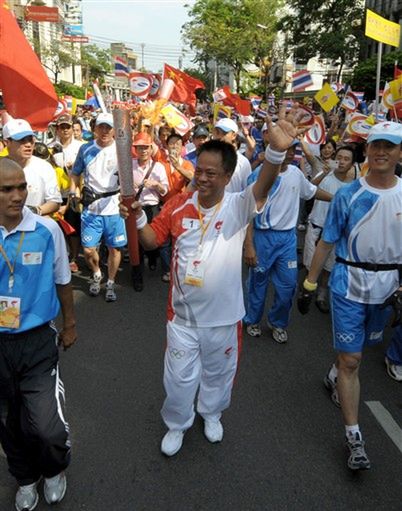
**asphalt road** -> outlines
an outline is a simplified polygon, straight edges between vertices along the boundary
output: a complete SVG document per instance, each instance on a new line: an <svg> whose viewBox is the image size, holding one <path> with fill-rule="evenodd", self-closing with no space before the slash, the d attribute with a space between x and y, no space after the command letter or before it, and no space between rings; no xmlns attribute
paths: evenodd
<svg viewBox="0 0 402 511"><path fill-rule="evenodd" d="M102 296L91 298L87 295L87 273L74 277L79 334L79 341L70 351L61 353L62 374L67 391L67 415L72 432L73 462L68 471L68 490L64 501L56 507L61 511L182 511L327 510L402 511L402 385L391 380L384 371L384 344L368 349L361 370L362 392L360 424L366 440L373 468L368 472L353 474L347 468L340 411L330 401L321 382L333 358L329 318L314 307L306 318L293 311L288 344L279 345L272 341L266 327L261 338L253 339L245 335L242 356L231 407L223 416L225 435L222 443L212 445L203 436L201 419L197 418L193 428L186 433L182 450L171 460L162 456L158 448L165 429L159 414L164 395L162 384L163 353L165 344L165 309L168 287L161 282L159 272L146 271L144 292L136 293L129 287L127 267L119 274L118 299L117 303L106 303ZM0 456L0 511L13 510L15 483L7 471L5 459ZM396 423L397 447L366 403L378 401ZM42 497L37 511L49 509Z"/></svg>

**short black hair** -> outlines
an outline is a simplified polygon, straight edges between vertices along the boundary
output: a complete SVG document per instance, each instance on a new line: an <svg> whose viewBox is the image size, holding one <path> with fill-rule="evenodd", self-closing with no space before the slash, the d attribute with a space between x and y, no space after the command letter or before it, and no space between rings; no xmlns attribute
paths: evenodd
<svg viewBox="0 0 402 511"><path fill-rule="evenodd" d="M175 132L173 132L167 137L166 141L167 145L171 139L176 138L182 141L183 143L183 137L179 134Z"/></svg>
<svg viewBox="0 0 402 511"><path fill-rule="evenodd" d="M233 174L237 164L237 154L235 149L233 145L221 140L209 140L203 144L200 148L198 153L198 157L204 152L209 152L213 153L220 154L222 161L222 165L225 173L232 175Z"/></svg>
<svg viewBox="0 0 402 511"><path fill-rule="evenodd" d="M352 163L355 163L356 161L356 153L354 149L351 145L345 145L337 148L335 152L335 156L342 150L348 151L352 153Z"/></svg>
<svg viewBox="0 0 402 511"><path fill-rule="evenodd" d="M336 151L337 147L336 142L332 139L328 139L322 144L320 144L320 152L326 145L331 144L334 150Z"/></svg>

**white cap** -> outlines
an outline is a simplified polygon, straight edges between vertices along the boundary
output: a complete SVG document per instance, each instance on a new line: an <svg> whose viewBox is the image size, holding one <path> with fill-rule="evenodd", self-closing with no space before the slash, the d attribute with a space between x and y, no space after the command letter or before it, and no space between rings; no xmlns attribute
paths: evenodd
<svg viewBox="0 0 402 511"><path fill-rule="evenodd" d="M390 121L386 121L375 125L369 130L368 135L367 142L368 144L374 141L379 140L385 140L390 142L394 144L398 144L402 143L402 125L398 123Z"/></svg>
<svg viewBox="0 0 402 511"><path fill-rule="evenodd" d="M97 116L95 124L97 126L101 124L106 124L113 128L113 118L112 114L108 113L101 113Z"/></svg>
<svg viewBox="0 0 402 511"><path fill-rule="evenodd" d="M22 119L12 119L6 123L3 127L3 138L6 139L20 140L27 136L34 136L34 133L30 125L26 120Z"/></svg>
<svg viewBox="0 0 402 511"><path fill-rule="evenodd" d="M228 132L233 131L234 133L238 133L238 127L236 123L236 122L231 119L227 118L222 118L215 124L215 128L218 128L227 133Z"/></svg>

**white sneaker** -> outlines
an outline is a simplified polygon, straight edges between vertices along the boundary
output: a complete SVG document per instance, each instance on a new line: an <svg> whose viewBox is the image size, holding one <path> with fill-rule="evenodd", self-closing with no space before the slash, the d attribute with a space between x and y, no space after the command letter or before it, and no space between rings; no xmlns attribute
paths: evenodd
<svg viewBox="0 0 402 511"><path fill-rule="evenodd" d="M212 443L221 442L223 438L223 428L222 424L219 420L217 421L205 420L204 425L204 433L207 439Z"/></svg>
<svg viewBox="0 0 402 511"><path fill-rule="evenodd" d="M257 324L251 324L247 326L246 330L248 334L249 335L253 337L260 337L262 333L261 330L260 326Z"/></svg>
<svg viewBox="0 0 402 511"><path fill-rule="evenodd" d="M398 382L402 382L402 365L398 365L393 363L386 357L385 358L385 362L387 370L388 375L393 379Z"/></svg>
<svg viewBox="0 0 402 511"><path fill-rule="evenodd" d="M36 507L38 503L39 497L37 489L38 482L29 485L19 486L16 494L15 501L15 508L19 511L32 511Z"/></svg>
<svg viewBox="0 0 402 511"><path fill-rule="evenodd" d="M176 454L181 448L183 443L184 431L178 430L169 430L165 435L162 440L161 445L161 452L167 456L172 456Z"/></svg>
<svg viewBox="0 0 402 511"><path fill-rule="evenodd" d="M273 326L267 320L267 324L270 329L271 329L271 333L273 340L280 344L285 343L288 341L288 334L286 330L282 328Z"/></svg>
<svg viewBox="0 0 402 511"><path fill-rule="evenodd" d="M92 296L98 296L100 292L101 286L102 275L98 276L94 274L90 282L89 290L89 294Z"/></svg>
<svg viewBox="0 0 402 511"><path fill-rule="evenodd" d="M106 288L105 301L108 302L113 302L117 300L117 296L115 290L115 284L113 283L111 284L106 284Z"/></svg>
<svg viewBox="0 0 402 511"><path fill-rule="evenodd" d="M45 499L48 504L53 504L58 503L64 498L66 491L67 485L65 473L61 471L61 473L51 478L44 478L44 493Z"/></svg>

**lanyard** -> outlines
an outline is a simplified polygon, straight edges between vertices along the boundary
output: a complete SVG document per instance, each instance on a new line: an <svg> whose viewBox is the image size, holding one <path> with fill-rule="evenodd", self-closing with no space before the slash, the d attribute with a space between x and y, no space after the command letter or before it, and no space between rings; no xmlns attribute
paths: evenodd
<svg viewBox="0 0 402 511"><path fill-rule="evenodd" d="M6 253L2 245L0 245L0 253L3 257L10 271L8 286L9 284L9 292L11 292L14 284L14 270L18 255L22 247L23 242L25 235L25 231L21 231L20 237L16 253L14 259L13 263L12 264Z"/></svg>
<svg viewBox="0 0 402 511"><path fill-rule="evenodd" d="M197 200L197 207L200 224L200 225L202 232L200 239L199 245L201 248L203 240L203 239L213 219L214 219L218 212L221 206L222 202L222 200L217 204L211 217L206 225L204 225L203 218L201 214L200 205L199 200Z"/></svg>

